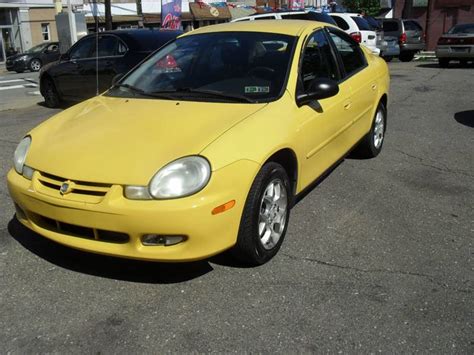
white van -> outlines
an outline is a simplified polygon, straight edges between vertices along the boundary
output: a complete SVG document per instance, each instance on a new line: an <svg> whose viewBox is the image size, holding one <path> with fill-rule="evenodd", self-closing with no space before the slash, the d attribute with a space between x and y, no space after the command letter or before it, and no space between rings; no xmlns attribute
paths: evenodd
<svg viewBox="0 0 474 355"><path fill-rule="evenodd" d="M250 21L257 20L268 20L275 19L279 20L283 19L304 20L308 20L329 23L333 25L337 26L337 23L326 13L319 12L313 11L305 11L280 12L269 13L253 15L240 18L236 19L230 22Z"/></svg>

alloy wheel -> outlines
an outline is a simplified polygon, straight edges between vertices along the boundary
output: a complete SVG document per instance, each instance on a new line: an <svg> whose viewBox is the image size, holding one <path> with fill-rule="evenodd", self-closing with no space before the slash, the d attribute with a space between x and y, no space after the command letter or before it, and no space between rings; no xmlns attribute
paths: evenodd
<svg viewBox="0 0 474 355"><path fill-rule="evenodd" d="M283 183L280 179L273 179L267 186L261 199L258 226L258 231L260 242L264 249L269 250L275 247L283 234L287 220L288 199L286 189Z"/></svg>

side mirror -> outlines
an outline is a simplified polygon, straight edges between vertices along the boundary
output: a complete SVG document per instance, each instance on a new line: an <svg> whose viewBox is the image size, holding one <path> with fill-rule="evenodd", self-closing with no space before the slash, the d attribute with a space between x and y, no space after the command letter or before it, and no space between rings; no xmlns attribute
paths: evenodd
<svg viewBox="0 0 474 355"><path fill-rule="evenodd" d="M70 60L70 56L68 52L65 53L60 56L60 61L68 61Z"/></svg>
<svg viewBox="0 0 474 355"><path fill-rule="evenodd" d="M297 106L300 107L309 103L313 101L327 98L335 96L339 91L338 83L331 79L322 78L318 78L313 81L308 92L297 95L296 100Z"/></svg>
<svg viewBox="0 0 474 355"><path fill-rule="evenodd" d="M124 73L119 73L115 75L112 80L111 86L115 86L120 80L124 75Z"/></svg>

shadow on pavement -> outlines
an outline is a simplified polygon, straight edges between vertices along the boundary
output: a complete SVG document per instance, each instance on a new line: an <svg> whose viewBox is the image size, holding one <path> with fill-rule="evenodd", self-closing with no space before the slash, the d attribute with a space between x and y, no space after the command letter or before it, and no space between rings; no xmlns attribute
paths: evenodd
<svg viewBox="0 0 474 355"><path fill-rule="evenodd" d="M469 127L474 127L474 110L467 110L469 111L464 111L455 113L454 118L457 122Z"/></svg>
<svg viewBox="0 0 474 355"><path fill-rule="evenodd" d="M158 284L167 284L184 282L204 275L214 270L212 266L206 261L183 263L162 263L141 261L111 257L84 252L63 246L39 235L30 230L24 226L15 217L8 223L8 231L12 237L28 250L51 263L63 268L95 276L132 282Z"/></svg>
<svg viewBox="0 0 474 355"><path fill-rule="evenodd" d="M434 63L420 64L415 67L419 68L423 68L438 69L447 69L445 70L453 69L457 69L455 68L461 69L470 68L474 68L474 63L462 64L454 62L451 62L447 68L441 68L438 63Z"/></svg>

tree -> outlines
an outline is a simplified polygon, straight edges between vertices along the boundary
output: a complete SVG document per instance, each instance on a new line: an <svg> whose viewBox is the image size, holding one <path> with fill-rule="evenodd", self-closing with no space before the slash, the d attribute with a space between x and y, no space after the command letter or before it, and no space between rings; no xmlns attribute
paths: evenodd
<svg viewBox="0 0 474 355"><path fill-rule="evenodd" d="M349 11L354 12L358 12L365 11L367 15L373 16L377 16L379 14L380 10L380 0L344 0L343 4L348 10Z"/></svg>
<svg viewBox="0 0 474 355"><path fill-rule="evenodd" d="M111 30L113 29L113 25L111 9L111 0L104 0L105 14L105 24L106 30Z"/></svg>

